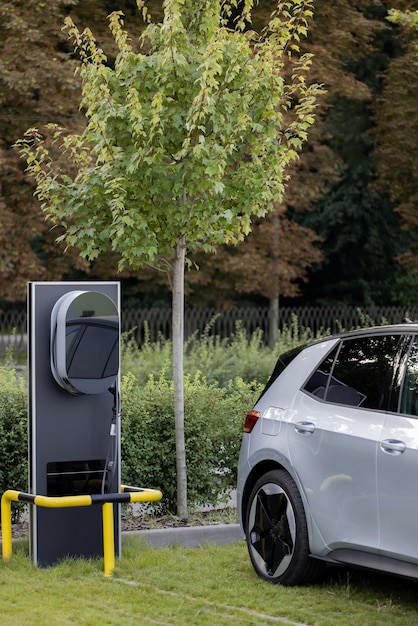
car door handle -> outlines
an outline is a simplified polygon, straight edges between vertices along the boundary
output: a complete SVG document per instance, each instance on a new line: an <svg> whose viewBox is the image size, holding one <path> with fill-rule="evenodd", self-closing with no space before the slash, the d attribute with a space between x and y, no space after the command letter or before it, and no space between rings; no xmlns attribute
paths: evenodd
<svg viewBox="0 0 418 626"><path fill-rule="evenodd" d="M315 424L305 421L300 421L302 422L297 422L295 425L295 429L298 433L306 435L312 434L315 430Z"/></svg>
<svg viewBox="0 0 418 626"><path fill-rule="evenodd" d="M406 444L399 440L392 439L389 439L381 441L380 446L383 451L389 454L395 455L399 455L403 453L406 448Z"/></svg>

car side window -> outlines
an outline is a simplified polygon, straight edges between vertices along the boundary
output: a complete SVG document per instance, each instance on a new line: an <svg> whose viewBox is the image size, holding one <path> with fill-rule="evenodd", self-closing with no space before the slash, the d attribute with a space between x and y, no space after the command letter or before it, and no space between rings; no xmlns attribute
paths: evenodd
<svg viewBox="0 0 418 626"><path fill-rule="evenodd" d="M331 403L374 409L385 409L385 389L390 378L400 336L384 335L375 335L343 340L335 350L324 360L305 385L304 390ZM320 381L322 383L314 388L315 384Z"/></svg>
<svg viewBox="0 0 418 626"><path fill-rule="evenodd" d="M401 394L400 407L400 412L404 414L414 415L418 415L418 337L415 336L409 352Z"/></svg>

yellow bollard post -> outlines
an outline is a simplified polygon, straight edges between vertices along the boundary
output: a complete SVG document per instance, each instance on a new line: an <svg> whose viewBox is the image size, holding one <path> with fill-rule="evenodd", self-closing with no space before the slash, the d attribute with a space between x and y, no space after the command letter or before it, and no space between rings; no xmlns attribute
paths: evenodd
<svg viewBox="0 0 418 626"><path fill-rule="evenodd" d="M104 575L108 577L112 575L115 565L114 529L113 509L113 505L111 502L107 502L102 505L103 533L103 543L104 565Z"/></svg>
<svg viewBox="0 0 418 626"><path fill-rule="evenodd" d="M62 508L87 506L102 503L103 546L104 564L104 576L111 576L115 567L115 548L113 503L122 502L147 502L159 500L163 497L160 490L121 486L121 493L115 494L107 494L108 501L103 502L103 496L97 496L85 494L81 495L52 497L41 495L35 495L14 490L8 490L2 495L1 504L2 550L3 559L10 559L12 555L12 535L11 512L11 502L15 501L48 508ZM121 499L122 493L128 496Z"/></svg>
<svg viewBox="0 0 418 626"><path fill-rule="evenodd" d="M12 555L12 535L11 512L11 500L9 499L7 491L3 495L1 499L1 517L2 539L2 555L3 559L10 559Z"/></svg>

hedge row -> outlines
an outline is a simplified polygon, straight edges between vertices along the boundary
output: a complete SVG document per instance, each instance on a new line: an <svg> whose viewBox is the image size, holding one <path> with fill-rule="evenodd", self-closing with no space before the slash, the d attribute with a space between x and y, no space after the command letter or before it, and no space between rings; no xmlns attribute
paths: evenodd
<svg viewBox="0 0 418 626"><path fill-rule="evenodd" d="M227 490L236 486L236 474L243 422L246 413L253 405L262 387L255 383L246 383L240 378L232 379L226 387L209 383L197 373L193 378L187 375L185 379L185 436L188 482L188 499L191 506L216 504ZM176 506L176 466L175 431L172 382L161 375L157 380L151 375L143 388L131 373L122 379L122 433L121 438L122 476L130 484L161 488L164 494L163 508L174 513Z"/></svg>
<svg viewBox="0 0 418 626"><path fill-rule="evenodd" d="M28 461L27 444L27 391L24 377L16 373L13 367L8 364L0 367L0 489L2 493L7 489L27 490ZM13 510L14 522L19 516L22 506L15 506Z"/></svg>
<svg viewBox="0 0 418 626"><path fill-rule="evenodd" d="M252 405L260 389L259 385L244 383L239 377L222 388L215 384L210 384L198 374L193 378L185 377L185 428L189 499L190 506L215 504L226 490L236 485L236 470L243 420L246 412ZM129 484L161 488L164 494L162 509L166 512L174 512L176 500L176 466L174 416L172 382L161 376L157 380L151 375L145 385L139 384L133 374L123 375L122 382L121 452L122 462L122 481ZM27 393L24 378L12 369L0 365L0 489L2 494L8 488L27 491ZM18 517L19 508L12 507Z"/></svg>

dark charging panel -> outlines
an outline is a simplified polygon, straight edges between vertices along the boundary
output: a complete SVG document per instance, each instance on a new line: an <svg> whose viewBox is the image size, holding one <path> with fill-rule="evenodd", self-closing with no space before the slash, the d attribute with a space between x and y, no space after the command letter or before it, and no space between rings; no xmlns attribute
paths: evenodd
<svg viewBox="0 0 418 626"><path fill-rule="evenodd" d="M47 496L70 496L68 495L99 494L103 490L107 492L108 483L105 459L92 459L94 460L65 461L51 462L47 463Z"/></svg>
<svg viewBox="0 0 418 626"><path fill-rule="evenodd" d="M120 487L120 427L117 403L119 383L119 327L120 291L118 282L77 283L30 283L28 291L28 307L29 423L29 490L32 494L55 496L118 492ZM52 509L35 506L30 507L30 547L34 563L40 566L49 566L66 557L103 557L102 513L100 504L85 507ZM120 507L114 506L115 544L116 554L120 554ZM58 353L53 355L53 332L57 332L57 339L60 343ZM57 302L66 300L60 316Z"/></svg>

